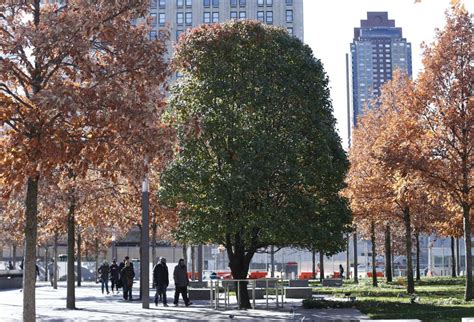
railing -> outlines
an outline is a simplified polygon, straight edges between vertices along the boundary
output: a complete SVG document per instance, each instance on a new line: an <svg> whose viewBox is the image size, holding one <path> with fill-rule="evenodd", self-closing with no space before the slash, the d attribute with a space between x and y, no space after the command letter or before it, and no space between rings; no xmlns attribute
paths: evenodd
<svg viewBox="0 0 474 322"><path fill-rule="evenodd" d="M238 308L241 309L241 298L240 283L248 283L247 287L247 291L251 291L252 308L256 308L256 290L260 290L264 287L257 287L257 280L260 284L264 282L265 288L266 307L268 310L269 304L269 290L274 290L276 298L276 308L283 307L284 301L283 297L284 297L283 281L275 278L267 278L265 279L237 279L215 280L210 280L210 307L216 309L220 308L221 293L223 296L224 306L225 310L230 304L230 287L232 284L236 285L236 292ZM222 288L223 292L220 292Z"/></svg>

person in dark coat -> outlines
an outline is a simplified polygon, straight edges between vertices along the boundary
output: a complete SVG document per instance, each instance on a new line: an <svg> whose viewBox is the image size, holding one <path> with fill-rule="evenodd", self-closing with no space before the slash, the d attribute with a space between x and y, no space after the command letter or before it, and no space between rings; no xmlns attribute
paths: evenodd
<svg viewBox="0 0 474 322"><path fill-rule="evenodd" d="M104 294L104 285L105 287L106 293L109 294L108 285L108 284L110 269L108 262L105 259L100 267L99 266L98 272L100 275L101 286L102 294Z"/></svg>
<svg viewBox="0 0 474 322"><path fill-rule="evenodd" d="M162 300L164 306L166 307L168 306L167 302L166 291L169 284L169 277L168 268L166 264L166 259L161 256L158 262L153 269L153 278L154 284L156 288L155 300L155 304L157 307L159 299Z"/></svg>
<svg viewBox="0 0 474 322"><path fill-rule="evenodd" d="M339 268L340 278L343 279L344 279L344 269L341 263L339 266Z"/></svg>
<svg viewBox="0 0 474 322"><path fill-rule="evenodd" d="M133 270L133 262L130 261L129 256L125 256L123 261L119 264L119 283L118 281L119 286L117 287L123 288L123 284L121 274L122 269L125 267L125 262L129 260Z"/></svg>
<svg viewBox="0 0 474 322"><path fill-rule="evenodd" d="M175 288L174 305L178 307L179 295L182 294L183 299L186 306L193 304L189 300L187 294L187 287L189 283L188 275L186 266L184 262L184 259L180 259L178 265L175 266L173 275L175 284Z"/></svg>
<svg viewBox="0 0 474 322"><path fill-rule="evenodd" d="M124 263L124 267L121 271L120 274L123 285L123 299L131 301L132 299L132 292L133 280L135 276L133 265L128 259Z"/></svg>
<svg viewBox="0 0 474 322"><path fill-rule="evenodd" d="M113 259L113 262L111 266L110 264L110 272L111 288L112 294L114 291L114 286L118 295L119 292L118 288L119 274L119 267L116 262L116 259Z"/></svg>

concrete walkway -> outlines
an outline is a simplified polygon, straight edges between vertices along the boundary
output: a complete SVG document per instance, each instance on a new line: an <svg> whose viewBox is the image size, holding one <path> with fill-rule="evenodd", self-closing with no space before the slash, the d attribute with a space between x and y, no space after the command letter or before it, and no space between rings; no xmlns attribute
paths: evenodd
<svg viewBox="0 0 474 322"><path fill-rule="evenodd" d="M76 304L77 310L66 310L66 286L64 282L60 283L57 290L52 289L47 283L39 282L36 291L37 320L42 321L113 321L149 320L164 321L186 321L219 320L223 321L234 320L259 321L302 321L349 321L368 320L367 316L354 309L305 310L301 306L301 300L288 300L283 308L277 309L275 303L270 303L270 309L264 309L265 305L261 300L257 304L257 309L239 310L231 307L227 309L210 309L208 301L196 301L189 307L185 307L181 298L179 307L172 306L174 290L169 289L168 294L169 307L155 306L152 299L150 309L142 309L141 302L137 301L128 302L123 300L121 296L116 294L102 295L100 289L100 285L92 283L83 283L82 287L76 288ZM21 290L0 291L0 320L5 321L22 321L22 304L23 298ZM134 296L138 298L138 288L134 288ZM150 295L155 295L151 290Z"/></svg>

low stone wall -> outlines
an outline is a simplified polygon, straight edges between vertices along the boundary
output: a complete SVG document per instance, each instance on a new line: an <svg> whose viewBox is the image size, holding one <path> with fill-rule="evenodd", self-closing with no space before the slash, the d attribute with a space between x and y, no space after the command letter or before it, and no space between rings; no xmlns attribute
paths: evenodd
<svg viewBox="0 0 474 322"><path fill-rule="evenodd" d="M312 298L312 288L310 287L285 287L284 289L286 298L292 298L301 299Z"/></svg>

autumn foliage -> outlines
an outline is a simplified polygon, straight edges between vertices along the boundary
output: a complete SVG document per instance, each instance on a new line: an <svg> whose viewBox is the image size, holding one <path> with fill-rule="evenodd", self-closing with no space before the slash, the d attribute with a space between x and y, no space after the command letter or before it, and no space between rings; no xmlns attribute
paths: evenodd
<svg viewBox="0 0 474 322"><path fill-rule="evenodd" d="M473 71L472 59L474 52L472 20L469 13L460 5L455 5L446 15L446 28L437 32L436 41L431 45L424 45L424 69L416 83L398 73L394 74L393 79L384 86L380 97L360 119L360 125L354 131L354 144L350 155L351 167L347 181L348 185L347 193L351 200L351 206L356 216L371 221L403 221L406 235L406 252L408 264L408 292L413 292L410 276L412 234L435 232L440 235L458 236L463 230L466 253L466 300L472 300L472 256L471 252L472 210L474 199L474 139L472 131L474 127L472 80Z"/></svg>

